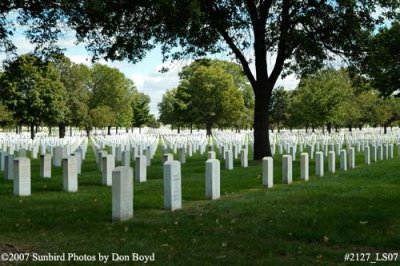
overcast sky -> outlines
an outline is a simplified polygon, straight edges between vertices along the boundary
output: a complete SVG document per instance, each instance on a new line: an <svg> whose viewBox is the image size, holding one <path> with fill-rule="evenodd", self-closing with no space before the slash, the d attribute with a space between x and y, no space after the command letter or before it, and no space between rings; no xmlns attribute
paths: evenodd
<svg viewBox="0 0 400 266"><path fill-rule="evenodd" d="M171 69L165 73L160 73L159 71L163 65L161 52L159 48L156 48L148 53L144 60L136 64L132 64L125 61L122 62L118 61L112 62L100 61L100 63L106 64L112 67L118 68L122 72L129 78L133 80L138 90L147 94L151 97L150 110L158 118L157 104L161 101L163 95L166 90L177 86L179 81L178 74L183 66L189 64L192 60L185 60L177 62L170 62L164 63ZM65 53L73 62L91 65L90 55L85 49L83 44L77 45L73 34L67 34L64 39L59 41L60 47L66 49ZM27 53L33 51L33 46L25 39L23 35L16 35L13 40L18 49L18 54ZM283 86L287 89L292 89L296 87L299 81L293 76L289 76L283 80L279 79L277 85ZM0 59L5 59L4 55L0 55Z"/></svg>

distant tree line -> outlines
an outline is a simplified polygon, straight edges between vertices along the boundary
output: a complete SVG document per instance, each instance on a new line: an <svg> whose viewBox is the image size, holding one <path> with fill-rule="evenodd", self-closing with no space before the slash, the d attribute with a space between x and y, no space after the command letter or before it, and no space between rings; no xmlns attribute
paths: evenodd
<svg viewBox="0 0 400 266"><path fill-rule="evenodd" d="M303 75L297 88L293 90L286 90L282 87L275 88L272 94L269 109L269 123L272 130L300 128L313 131L318 128L331 132L340 128L346 127L350 130L367 126L383 126L386 134L387 127L394 125L400 118L400 99L394 96L386 95L373 87L377 84L365 75L361 75L353 69L344 69L323 68L321 70ZM193 128L205 128L210 135L212 128L234 128L238 130L252 128L254 100L254 96L249 84L239 65L225 61L203 59L194 61L191 65L184 67L180 74L180 82L178 86L167 91L158 106L160 114L159 121L164 124L169 124L179 130L182 127Z"/></svg>
<svg viewBox="0 0 400 266"><path fill-rule="evenodd" d="M109 135L111 127L121 128L140 127L147 125L157 125L154 116L149 113L150 96L138 91L133 82L117 69L96 63L91 67L81 64L75 64L68 58L64 56L54 56L45 61L33 55L27 54L5 62L3 67L4 71L0 73L0 126L5 127L15 127L18 132L22 126L29 126L32 140L39 126L48 126L51 132L51 127L58 126L60 138L66 135L66 127L75 127L86 130L88 135L93 128L108 128Z"/></svg>
<svg viewBox="0 0 400 266"><path fill-rule="evenodd" d="M317 128L331 132L340 128L347 127L350 131L354 128L361 128L365 126L383 126L385 134L388 126L396 125L396 123L400 118L400 98L393 96L383 97L381 93L372 87L371 82L361 76L355 74L349 70L343 69L338 70L327 68L319 71L315 73L306 75L302 77L298 86L295 90L288 91L281 87L276 88L272 95L270 110L270 121L272 130L279 130L282 128L294 129L292 128L303 128L314 131Z"/></svg>

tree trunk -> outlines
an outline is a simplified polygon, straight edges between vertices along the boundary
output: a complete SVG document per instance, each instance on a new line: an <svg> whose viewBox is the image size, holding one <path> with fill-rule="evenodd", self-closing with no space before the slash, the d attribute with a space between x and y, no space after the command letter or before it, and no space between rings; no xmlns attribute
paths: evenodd
<svg viewBox="0 0 400 266"><path fill-rule="evenodd" d="M352 125L350 125L348 126L349 132L352 132Z"/></svg>
<svg viewBox="0 0 400 266"><path fill-rule="evenodd" d="M116 134L118 134L118 128L117 126L115 130Z"/></svg>
<svg viewBox="0 0 400 266"><path fill-rule="evenodd" d="M38 133L39 128L40 127L36 125L35 128L35 133Z"/></svg>
<svg viewBox="0 0 400 266"><path fill-rule="evenodd" d="M141 135L141 126L139 126L139 132Z"/></svg>
<svg viewBox="0 0 400 266"><path fill-rule="evenodd" d="M19 127L18 124L15 128L15 131L17 135L19 132Z"/></svg>
<svg viewBox="0 0 400 266"><path fill-rule="evenodd" d="M180 134L180 126L177 126L177 133Z"/></svg>
<svg viewBox="0 0 400 266"><path fill-rule="evenodd" d="M34 140L35 136L35 127L34 123L31 123L30 125L30 129L31 139Z"/></svg>
<svg viewBox="0 0 400 266"><path fill-rule="evenodd" d="M49 132L49 136L51 136L52 132L52 127L50 125L48 128Z"/></svg>
<svg viewBox="0 0 400 266"><path fill-rule="evenodd" d="M111 126L108 126L107 129L107 134L110 135L111 135Z"/></svg>
<svg viewBox="0 0 400 266"><path fill-rule="evenodd" d="M193 128L193 124L190 124L190 134L192 134Z"/></svg>
<svg viewBox="0 0 400 266"><path fill-rule="evenodd" d="M255 96L254 119L254 151L253 156L254 160L261 160L267 156L272 156L271 151L269 137L269 123L268 119L269 115L269 109L270 99L272 88L270 88L259 85L261 87L255 88Z"/></svg>
<svg viewBox="0 0 400 266"><path fill-rule="evenodd" d="M206 125L206 134L207 136L211 136L212 132L212 125L208 123Z"/></svg>
<svg viewBox="0 0 400 266"><path fill-rule="evenodd" d="M330 135L332 131L332 125L333 124L329 123L327 125L327 130Z"/></svg>
<svg viewBox="0 0 400 266"><path fill-rule="evenodd" d="M90 136L91 129L88 127L85 128L86 133L86 137L89 138Z"/></svg>
<svg viewBox="0 0 400 266"><path fill-rule="evenodd" d="M64 138L65 136L66 127L64 123L60 123L59 126L59 138Z"/></svg>
<svg viewBox="0 0 400 266"><path fill-rule="evenodd" d="M387 134L387 125L384 125L384 134Z"/></svg>
<svg viewBox="0 0 400 266"><path fill-rule="evenodd" d="M312 128L312 133L315 133L315 127L314 126L310 127Z"/></svg>

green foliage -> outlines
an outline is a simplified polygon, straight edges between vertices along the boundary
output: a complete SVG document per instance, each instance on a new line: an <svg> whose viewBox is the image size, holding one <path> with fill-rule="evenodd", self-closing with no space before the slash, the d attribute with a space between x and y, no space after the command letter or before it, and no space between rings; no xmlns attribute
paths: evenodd
<svg viewBox="0 0 400 266"><path fill-rule="evenodd" d="M282 125L287 124L288 116L289 100L290 102L289 96L291 94L282 87L277 87L273 92L271 97L270 110L270 122L272 125L276 125L277 127L278 132L279 132Z"/></svg>
<svg viewBox="0 0 400 266"><path fill-rule="evenodd" d="M313 74L303 77L300 82L298 89L294 92L291 106L294 119L301 125L314 128L322 126L328 123L333 124L338 124L336 112L346 100L350 96L351 90L351 85L350 80L346 72L342 70L325 69Z"/></svg>
<svg viewBox="0 0 400 266"><path fill-rule="evenodd" d="M12 124L14 120L13 121L13 116L12 114L7 108L4 104L0 103L0 126L4 127L5 126Z"/></svg>
<svg viewBox="0 0 400 266"><path fill-rule="evenodd" d="M133 82L126 78L120 71L115 68L111 68L105 65L95 64L92 69L91 77L92 81L92 86L91 97L89 105L91 109L101 106L108 106L110 109L110 115L114 118L107 121L113 122L107 126L119 126L130 127L133 113L131 105L133 93L136 91Z"/></svg>
<svg viewBox="0 0 400 266"><path fill-rule="evenodd" d="M2 101L13 114L15 120L21 125L38 125L43 123L47 125L52 125L64 119L66 110L65 103L65 89L60 79L60 75L53 63L46 63L35 57L30 55L23 55L9 62L5 66L5 71L1 78L1 97Z"/></svg>
<svg viewBox="0 0 400 266"><path fill-rule="evenodd" d="M371 80L373 86L380 91L382 95L389 96L393 94L397 94L400 89L400 22L394 22L390 28L382 28L376 35L372 37L368 44L368 50L361 62L361 67L363 71Z"/></svg>
<svg viewBox="0 0 400 266"><path fill-rule="evenodd" d="M218 60L201 59L195 61L191 64L183 68L179 75L181 79L179 86L166 92L163 97L162 101L159 105L160 117L160 121L165 124L170 124L175 126L192 125L205 126L210 134L212 126L227 127L232 126L238 128L250 127L252 119L252 110L254 106L254 95L246 78L238 65L230 62Z"/></svg>
<svg viewBox="0 0 400 266"><path fill-rule="evenodd" d="M83 127L88 123L89 117L89 110L90 90L92 87L90 69L85 65L72 63L70 59L64 56L60 56L53 59L54 62L61 75L61 79L66 91L66 96L65 100L67 107L65 118L63 122L65 125L69 125L77 127Z"/></svg>
<svg viewBox="0 0 400 266"><path fill-rule="evenodd" d="M149 111L149 109L150 97L147 95L143 93L135 93L133 97L132 103L133 117L132 124L134 127L138 127L140 128L150 122L151 118Z"/></svg>
<svg viewBox="0 0 400 266"><path fill-rule="evenodd" d="M99 128L104 128L109 126L115 124L115 117L113 114L111 107L104 105L100 106L98 106L90 110L91 126Z"/></svg>

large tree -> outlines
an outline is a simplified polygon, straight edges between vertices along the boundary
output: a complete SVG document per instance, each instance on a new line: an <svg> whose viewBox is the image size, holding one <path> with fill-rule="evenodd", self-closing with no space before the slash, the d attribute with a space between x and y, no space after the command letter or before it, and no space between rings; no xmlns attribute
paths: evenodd
<svg viewBox="0 0 400 266"><path fill-rule="evenodd" d="M65 88L66 93L65 98L66 105L67 107L64 120L59 123L59 134L62 139L65 135L65 126L85 127L88 122L89 116L89 109L90 91L92 87L90 70L85 64L75 64L68 58L64 56L58 56L52 59L61 75L61 81Z"/></svg>
<svg viewBox="0 0 400 266"><path fill-rule="evenodd" d="M132 103L131 101L132 106L131 106L133 114L132 117L131 125L135 127L138 127L140 132L141 132L141 127L145 125L151 120L149 104L150 102L150 97L144 93L136 92L133 96Z"/></svg>
<svg viewBox="0 0 400 266"><path fill-rule="evenodd" d="M132 81L126 78L124 74L119 71L118 69L109 67L101 64L95 64L92 69L92 73L91 77L92 83L92 91L89 105L91 109L101 106L108 106L111 111L111 115L112 119L108 119L109 124L108 126L108 134L111 134L110 130L112 126L123 127L130 127L132 119L132 110L131 103L133 94L136 90Z"/></svg>
<svg viewBox="0 0 400 266"><path fill-rule="evenodd" d="M30 55L23 55L5 64L5 73L1 76L0 95L2 101L12 113L15 119L19 125L25 125L30 126L32 139L34 138L35 132L34 128L42 123L47 125L56 124L64 120L65 110L65 90L63 85L60 80L60 75L54 64L42 61L37 57Z"/></svg>
<svg viewBox="0 0 400 266"><path fill-rule="evenodd" d="M219 123L219 125L238 120L244 108L243 94L239 90L234 84L232 76L219 67L209 66L211 67L199 66L189 77L187 90L191 100L187 111L193 114L196 118L196 122L205 126L208 135L211 135L212 127Z"/></svg>
<svg viewBox="0 0 400 266"><path fill-rule="evenodd" d="M60 32L50 26L57 16L63 22L67 21L71 27L75 29L79 40L86 42L95 57L104 57L110 59L126 59L135 62L143 58L148 50L160 43L166 60L170 56L175 59L188 55L203 56L208 53L219 53L227 51L235 56L247 76L255 94L254 119L254 159L258 160L271 155L269 141L268 108L273 88L284 69L305 72L312 68L320 67L324 60L331 59L335 53L347 57L353 57L364 51L360 41L379 23L385 23L381 18L396 11L400 4L399 1L374 0L368 1L349 0L345 1L304 1L282 0L275 1L267 0L228 0L224 1L194 0L166 1L162 0L148 1L139 1L123 0L117 2L102 0L78 0L74 1L55 0L51 1L23 1L27 10L34 8L35 12L28 13L27 17L32 16L40 20L47 19L45 23L38 23L38 30L33 32L37 40L54 40L47 35L58 36ZM48 38L37 38L41 34ZM58 13L52 10L63 11Z"/></svg>

